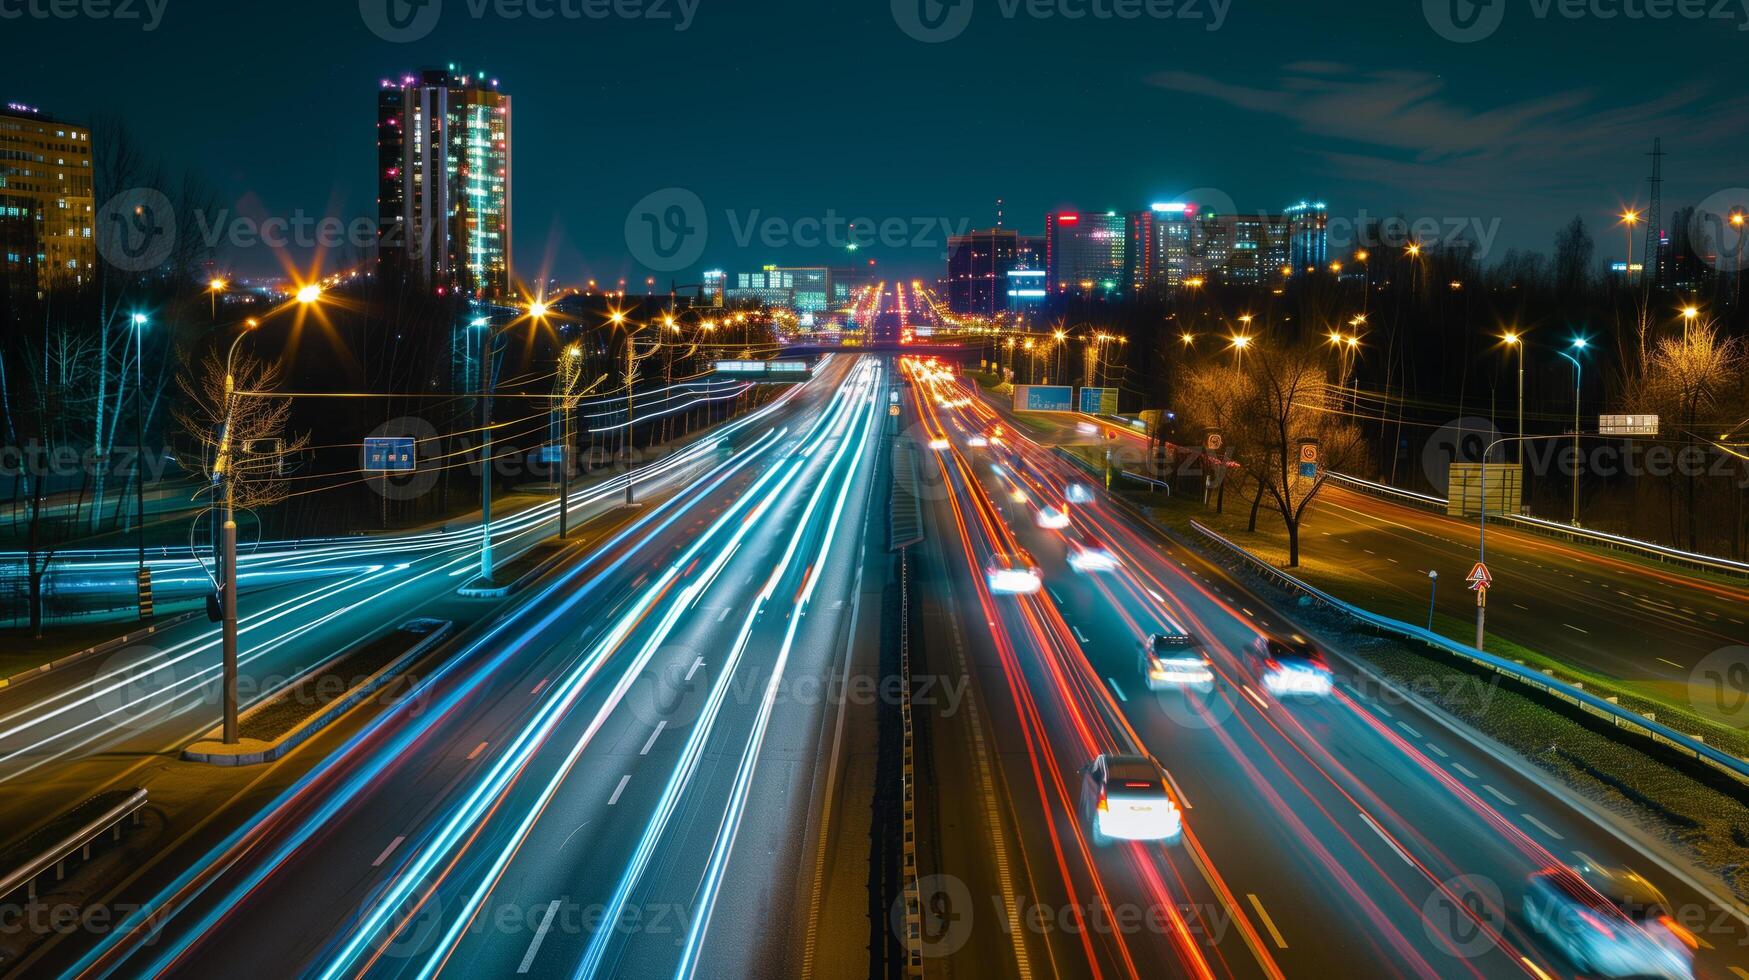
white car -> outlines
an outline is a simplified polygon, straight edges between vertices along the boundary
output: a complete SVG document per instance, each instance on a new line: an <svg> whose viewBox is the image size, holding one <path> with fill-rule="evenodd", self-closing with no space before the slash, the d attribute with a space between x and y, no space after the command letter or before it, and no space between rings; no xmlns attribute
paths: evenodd
<svg viewBox="0 0 1749 980"><path fill-rule="evenodd" d="M1143 644L1141 667L1146 685L1150 691L1187 688L1206 693L1212 691L1214 680L1212 663L1195 637L1185 633L1152 634Z"/></svg>
<svg viewBox="0 0 1749 980"><path fill-rule="evenodd" d="M1057 530L1069 527L1070 519L1064 511L1051 506L1047 505L1039 508L1035 515L1035 523L1041 528L1052 530Z"/></svg>
<svg viewBox="0 0 1749 980"><path fill-rule="evenodd" d="M1294 695L1321 698L1330 695L1334 686L1332 672L1321 651L1313 644L1298 635L1292 637L1265 635L1257 638L1246 650L1248 660L1258 679L1269 692L1277 696Z"/></svg>
<svg viewBox="0 0 1749 980"><path fill-rule="evenodd" d="M944 451L950 448L950 443L946 438L940 437L930 439L928 445L931 450L938 451Z"/></svg>
<svg viewBox="0 0 1749 980"><path fill-rule="evenodd" d="M1084 769L1083 800L1094 844L1103 845L1115 840L1170 841L1180 837L1183 830L1182 812L1172 797L1163 771L1154 760L1145 756L1099 755Z"/></svg>
<svg viewBox="0 0 1749 980"><path fill-rule="evenodd" d="M1093 502L1093 495L1091 489L1083 483L1072 483L1066 489L1066 498L1070 504L1084 504Z"/></svg>
<svg viewBox="0 0 1749 980"><path fill-rule="evenodd" d="M1089 538L1082 542L1071 542L1068 549L1067 560L1072 569L1080 573L1092 573L1113 571L1119 566L1115 556L1098 541Z"/></svg>
<svg viewBox="0 0 1749 980"><path fill-rule="evenodd" d="M996 553L986 567L986 579L989 590L995 594L1033 594L1042 590L1042 575L1030 556L1023 554Z"/></svg>
<svg viewBox="0 0 1749 980"><path fill-rule="evenodd" d="M1670 915L1670 906L1662 894L1645 878L1629 870L1603 868L1587 863L1575 869L1553 868L1532 874L1523 902L1523 915L1531 929L1564 952L1578 972L1611 977L1656 977L1668 980L1693 980L1693 957L1699 940Z"/></svg>

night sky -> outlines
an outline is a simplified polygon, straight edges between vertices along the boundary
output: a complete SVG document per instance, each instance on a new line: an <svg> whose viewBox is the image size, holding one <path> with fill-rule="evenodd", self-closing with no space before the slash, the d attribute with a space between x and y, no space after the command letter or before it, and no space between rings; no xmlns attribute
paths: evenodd
<svg viewBox="0 0 1749 980"><path fill-rule="evenodd" d="M699 0L686 31L678 0L661 0L663 19L509 18L475 0L444 0L435 30L407 44L383 40L365 22L387 0L224 3L163 0L162 22L31 18L27 0L0 0L0 96L78 120L120 114L154 153L203 173L220 200L246 213L374 217L374 103L379 78L452 62L496 76L514 100L514 238L518 276L641 280L648 273L627 254L626 214L644 196L672 186L696 192L708 215L709 239L697 268L754 269L765 262L842 264L874 257L891 273L939 275L945 236L937 226L914 245L858 252L737 241L737 227L755 219L838 216L990 226L1001 195L1011 227L1038 233L1047 208L1131 209L1205 187L1245 210L1277 209L1306 197L1327 199L1337 230L1358 216L1398 214L1492 231L1491 263L1512 247L1548 250L1557 225L1580 213L1595 227L1601 262L1624 248L1611 213L1645 196L1646 153L1654 135L1665 138L1668 208L1749 183L1749 108L1742 65L1749 60L1749 0L1689 0L1693 9L1730 19L1569 19L1540 0L1492 0L1504 22L1486 39L1454 44L1431 27L1455 1L1335 3L1232 0L1217 31L1211 0L1196 0L1175 19L1034 18L1014 0L975 0L962 34L925 44L900 29L921 0ZM220 262L245 273L278 269L269 249L236 249ZM1131 0L1063 0L1077 11ZM542 10L585 0L534 0ZM145 19L146 0L125 0Z"/></svg>

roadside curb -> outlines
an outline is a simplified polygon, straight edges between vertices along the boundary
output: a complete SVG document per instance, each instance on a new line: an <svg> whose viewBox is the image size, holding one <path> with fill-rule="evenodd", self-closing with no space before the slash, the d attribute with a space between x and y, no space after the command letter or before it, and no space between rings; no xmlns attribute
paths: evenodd
<svg viewBox="0 0 1749 980"><path fill-rule="evenodd" d="M179 614L164 621L101 643L7 678L0 678L0 691L112 651L136 642L159 631L183 624L204 614L199 610Z"/></svg>
<svg viewBox="0 0 1749 980"><path fill-rule="evenodd" d="M181 753L181 760L227 767L258 765L277 760L318 733L359 702L382 687L414 659L422 655L452 633L454 622L445 620L413 646L343 696L330 703L318 714L306 719L280 738L271 742L243 739L235 746L226 746L209 732L207 738L189 745Z"/></svg>

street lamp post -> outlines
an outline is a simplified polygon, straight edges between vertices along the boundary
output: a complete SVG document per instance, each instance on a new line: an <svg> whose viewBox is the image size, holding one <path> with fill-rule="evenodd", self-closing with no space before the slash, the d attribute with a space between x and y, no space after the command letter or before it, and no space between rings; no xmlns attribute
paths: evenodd
<svg viewBox="0 0 1749 980"><path fill-rule="evenodd" d="M582 351L578 344L573 343L565 348L560 368L563 390L560 406L560 432L561 444L559 448L560 487L559 500L559 536L561 540L568 538L568 520L570 459L572 443L571 429L574 389L579 374Z"/></svg>
<svg viewBox="0 0 1749 980"><path fill-rule="evenodd" d="M1439 578L1437 570L1430 570L1428 574L1430 582L1430 598L1427 628L1431 633L1433 628L1437 593L1438 578Z"/></svg>
<svg viewBox="0 0 1749 980"><path fill-rule="evenodd" d="M1575 369L1574 380L1575 401L1574 412L1573 447L1574 453L1573 464L1571 525L1578 528L1580 450L1579 446L1581 413L1582 377L1582 362L1576 357L1564 351L1557 351L1559 355L1572 363ZM1589 345L1585 338L1576 338L1572 345L1575 350L1582 351Z"/></svg>
<svg viewBox="0 0 1749 980"><path fill-rule="evenodd" d="M224 384L224 415L213 474L222 515L221 540L222 559L218 563L222 633L223 742L234 745L238 740L238 639L235 502L232 451L232 431L235 397L234 357L241 342L258 323L252 319L245 321L244 330L234 339L227 355Z"/></svg>
<svg viewBox="0 0 1749 980"><path fill-rule="evenodd" d="M490 585L495 575L491 525L491 480L494 461L493 454L492 408L496 377L495 350L498 339L522 318L519 313L503 326L493 327L490 316L477 319L471 325L484 331L481 348L481 401L482 415L481 498L482 502L480 576L482 583ZM535 302L529 308L528 317L539 320L545 317L547 310L545 303Z"/></svg>
<svg viewBox="0 0 1749 980"><path fill-rule="evenodd" d="M143 483L146 471L143 465L144 443L143 352L143 332L148 321L146 315L135 313L132 318L136 352L136 448L135 453L136 513L136 530L138 545L138 578L141 619L147 618L144 597L145 589L148 582L145 557L144 506Z"/></svg>
<svg viewBox="0 0 1749 980"><path fill-rule="evenodd" d="M1518 429L1519 443L1516 455L1517 460L1522 466L1522 443L1524 435L1525 403L1525 391L1524 342L1522 336L1515 331L1510 331L1502 338L1507 345L1516 349L1518 357Z"/></svg>

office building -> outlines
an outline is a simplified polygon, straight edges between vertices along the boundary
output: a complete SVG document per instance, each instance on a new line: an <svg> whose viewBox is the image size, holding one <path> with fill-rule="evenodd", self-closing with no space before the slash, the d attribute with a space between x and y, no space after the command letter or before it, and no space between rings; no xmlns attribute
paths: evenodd
<svg viewBox="0 0 1749 980"><path fill-rule="evenodd" d="M950 237L949 243L947 286L949 308L953 313L991 316L1005 308L1004 295L1008 274L1016 265L1020 235L1011 229L995 228Z"/></svg>
<svg viewBox="0 0 1749 980"><path fill-rule="evenodd" d="M499 91L497 81L482 75L459 73L453 67L382 81L378 97L379 260L385 275L401 277L432 289L488 299L503 299L512 296L511 213L511 97Z"/></svg>
<svg viewBox="0 0 1749 980"><path fill-rule="evenodd" d="M724 305L726 296L727 276L723 270L706 270L702 276L703 305L715 308L720 308Z"/></svg>
<svg viewBox="0 0 1749 980"><path fill-rule="evenodd" d="M1049 294L1046 270L1040 269L1011 269L1006 274L1006 281L1004 309L1009 312L1028 313L1042 308Z"/></svg>
<svg viewBox="0 0 1749 980"><path fill-rule="evenodd" d="M1130 289L1139 294L1176 287L1191 275L1192 226L1199 209L1195 203L1171 202L1154 204L1146 211L1134 212L1126 217L1126 256Z"/></svg>
<svg viewBox="0 0 1749 980"><path fill-rule="evenodd" d="M91 129L55 119L32 107L13 103L0 110L0 269L8 295L16 299L42 296L52 288L85 284L95 277L96 251Z"/></svg>
<svg viewBox="0 0 1749 980"><path fill-rule="evenodd" d="M1079 292L1100 296L1119 296L1125 288L1128 270L1126 260L1126 218L1115 212L1085 214L1074 212L1058 212L1046 216L1045 264L1049 289L1054 293Z"/></svg>
<svg viewBox="0 0 1749 980"><path fill-rule="evenodd" d="M820 267L789 267L767 266L758 272L738 273L724 291L729 305L755 304L788 309L798 314L813 314L824 313L847 300L848 290L857 277L851 271Z"/></svg>
<svg viewBox="0 0 1749 980"><path fill-rule="evenodd" d="M1298 274L1305 271L1323 269L1330 263L1328 241L1328 211L1325 202L1302 202L1286 208L1285 215L1289 223L1290 247L1287 264Z"/></svg>

